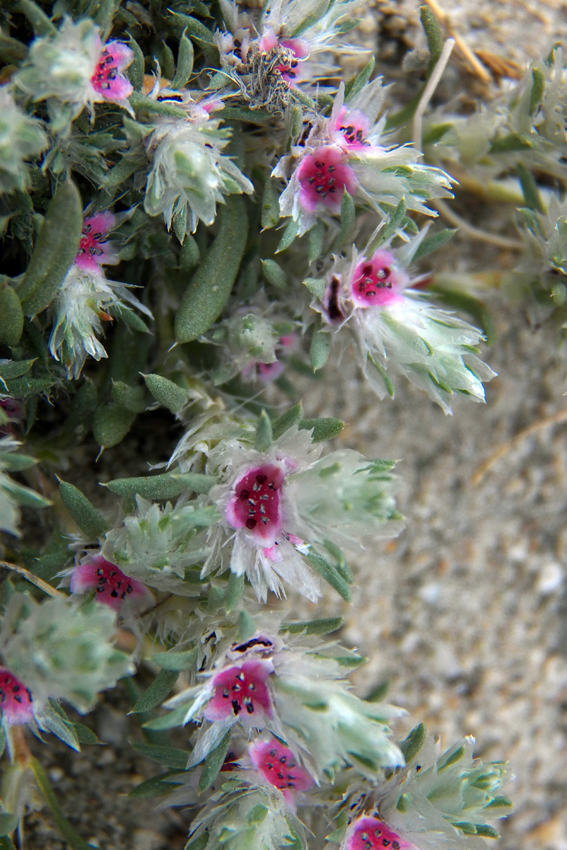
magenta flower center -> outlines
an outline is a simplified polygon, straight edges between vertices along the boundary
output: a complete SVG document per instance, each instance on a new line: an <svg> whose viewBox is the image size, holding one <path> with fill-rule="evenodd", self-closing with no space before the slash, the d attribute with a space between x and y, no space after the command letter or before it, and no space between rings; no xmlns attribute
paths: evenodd
<svg viewBox="0 0 567 850"><path fill-rule="evenodd" d="M16 725L24 723L31 719L33 714L32 701L32 696L29 690L14 676L9 671L4 668L0 668L0 709L4 718L9 725Z"/></svg>
<svg viewBox="0 0 567 850"><path fill-rule="evenodd" d="M252 721L263 713L271 717L271 701L266 682L267 677L271 674L273 668L270 662L254 661L248 661L238 666L232 667L219 673L213 680L214 694L204 710L204 716L210 720L221 720L233 715L237 717L242 714L243 719Z"/></svg>
<svg viewBox="0 0 567 850"><path fill-rule="evenodd" d="M300 791L305 790L313 785L313 780L309 773L298 764L292 752L286 747L275 739L255 744L251 747L250 754L255 767L263 774L267 781L280 790Z"/></svg>
<svg viewBox="0 0 567 850"><path fill-rule="evenodd" d="M393 266L394 258L388 251L377 251L371 261L365 260L357 265L353 278L351 292L353 300L360 306L366 307L383 306L397 299L400 278Z"/></svg>
<svg viewBox="0 0 567 850"><path fill-rule="evenodd" d="M281 507L280 502L281 490L284 478L284 473L279 467L271 464L266 464L251 470L236 482L234 490L235 494L232 498L227 509L227 518L234 528L246 528L256 537L264 543L273 542L281 529Z"/></svg>
<svg viewBox="0 0 567 850"><path fill-rule="evenodd" d="M128 577L116 566L98 554L87 562L77 566L71 575L70 588L73 593L78 593L95 590L97 601L110 606L116 611L120 610L125 599L130 596L143 597L147 592L145 586L142 582Z"/></svg>
<svg viewBox="0 0 567 850"><path fill-rule="evenodd" d="M385 847L389 850L408 850L415 849L413 844L402 839L397 833L392 830L382 821L377 818L371 817L363 817L358 823L353 831L347 844L347 850L384 850Z"/></svg>
<svg viewBox="0 0 567 850"><path fill-rule="evenodd" d="M96 262L101 263L100 257L104 256L104 249L100 246L106 243L106 234L99 231L94 231L91 223L87 219L84 223L82 231L82 236L79 249L78 256L86 254Z"/></svg>
<svg viewBox="0 0 567 850"><path fill-rule="evenodd" d="M356 178L350 166L344 162L345 156L339 147L327 146L321 148L314 154L307 155L303 160L298 171L298 178L301 189L300 194L300 201L307 211L314 212L319 202L337 213L340 209L341 202L345 189L352 195L356 189Z"/></svg>
<svg viewBox="0 0 567 850"><path fill-rule="evenodd" d="M115 58L106 47L102 53L91 80L94 89L99 93L104 95L111 92L115 81L119 74L118 64Z"/></svg>
<svg viewBox="0 0 567 850"><path fill-rule="evenodd" d="M369 122L367 117L361 112L357 110L349 113L344 107L340 112L336 124L336 130L342 134L348 148L354 150L359 150L370 145L366 140L369 127Z"/></svg>

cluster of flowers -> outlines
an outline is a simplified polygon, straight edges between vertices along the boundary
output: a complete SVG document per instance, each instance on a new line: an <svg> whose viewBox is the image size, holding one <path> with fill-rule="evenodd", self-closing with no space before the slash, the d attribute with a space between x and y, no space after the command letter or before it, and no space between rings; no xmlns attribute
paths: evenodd
<svg viewBox="0 0 567 850"><path fill-rule="evenodd" d="M449 198L454 180L409 144L400 144L386 131L385 88L368 62L350 84L337 83L339 54L365 52L344 42L358 0L266 0L257 10L226 0L208 17L198 2L194 18L158 3L86 16L72 2L51 19L30 0L35 37L3 79L0 89L0 191L15 201L2 225L27 238L16 276L0 281L0 344L12 359L0 360L0 527L15 539L19 533L19 505L47 509L55 488L19 448L22 434L32 444L35 417L49 392L58 426L38 443L38 454L73 470L72 451L91 430L102 449L121 442L137 415L156 403L174 413L184 430L164 473L107 482L123 501L120 516L110 523L76 487L60 480L56 523L63 525L61 501L78 529L48 581L20 567L46 600L2 586L0 636L0 710L11 758L17 758L14 727L50 732L77 748L80 734L60 703L88 712L99 694L147 660L178 679L175 695L160 691L164 712L148 721L150 729L187 728L192 751L159 748L177 767L153 788L170 804L196 809L188 849L306 847L309 831L346 850L475 848L510 804L498 793L507 773L503 766L474 763L470 739L442 754L418 731L396 744L390 726L403 710L355 696L344 673L363 659L326 636L341 627L338 619L293 623L264 604L292 590L317 603L326 582L347 602L356 576L348 563L380 536L394 536L401 530L392 460L370 460L354 449L321 450L344 424L335 419L304 419L301 403L279 415L245 413L251 394L287 389L293 369L319 371L333 348L334 366L353 352L367 381L380 397L394 394L392 371L406 376L449 414L455 394L483 402L483 384L495 374L477 355L483 333L435 304L411 268L428 250L428 224L419 231L412 215L434 217L436 199ZM144 67L144 51L123 25L147 14L150 25L178 42L177 63L164 36L160 59ZM55 189L34 208L48 174ZM121 281L108 278L104 267L120 264ZM103 330L115 321L108 356ZM131 657L116 648L114 636L134 650ZM139 41L156 50L140 26ZM150 349L150 322L159 339ZM109 359L107 372L96 371L101 359ZM28 474L26 487L12 475Z"/></svg>

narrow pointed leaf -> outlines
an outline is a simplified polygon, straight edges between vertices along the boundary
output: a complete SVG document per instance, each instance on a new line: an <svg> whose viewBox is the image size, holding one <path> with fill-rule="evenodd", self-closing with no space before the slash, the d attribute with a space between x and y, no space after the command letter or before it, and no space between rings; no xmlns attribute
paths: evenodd
<svg viewBox="0 0 567 850"><path fill-rule="evenodd" d="M72 484L59 479L59 491L64 505L71 516L90 541L103 536L108 527L104 518L83 493L76 487Z"/></svg>
<svg viewBox="0 0 567 850"><path fill-rule="evenodd" d="M32 316L47 308L55 296L70 266L78 253L83 225L82 202L77 188L69 177L59 185L50 203L22 283L18 292L25 314Z"/></svg>
<svg viewBox="0 0 567 850"><path fill-rule="evenodd" d="M248 230L246 208L243 199L237 195L231 195L219 213L220 222L218 234L195 273L184 294L175 319L175 335L177 341L183 343L195 340L207 331L220 315L227 301L236 278L245 249Z"/></svg>

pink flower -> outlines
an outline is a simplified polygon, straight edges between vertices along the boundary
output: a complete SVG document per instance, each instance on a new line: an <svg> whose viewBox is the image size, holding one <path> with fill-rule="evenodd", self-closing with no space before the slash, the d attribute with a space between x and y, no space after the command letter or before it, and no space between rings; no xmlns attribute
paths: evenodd
<svg viewBox="0 0 567 850"><path fill-rule="evenodd" d="M357 265L354 272L351 285L351 294L353 302L360 307L385 306L401 299L400 291L407 283L407 276L396 270L394 256L386 250L378 250L370 260L363 258Z"/></svg>
<svg viewBox="0 0 567 850"><path fill-rule="evenodd" d="M257 363L256 365L258 377L265 383L270 383L279 377L282 373L284 369L284 364L280 361L277 360L272 363Z"/></svg>
<svg viewBox="0 0 567 850"><path fill-rule="evenodd" d="M207 704L202 716L211 721L220 721L232 716L238 717L243 712L241 720L253 726L263 725L265 717L272 718L271 700L266 681L273 670L272 662L268 660L253 660L230 667L217 674L212 680L213 696Z"/></svg>
<svg viewBox="0 0 567 850"><path fill-rule="evenodd" d="M347 833L345 841L345 850L390 850L419 850L412 843L405 840L392 830L382 821L374 817L363 816L352 824Z"/></svg>
<svg viewBox="0 0 567 850"><path fill-rule="evenodd" d="M126 45L117 41L111 41L102 46L101 54L96 66L95 71L91 79L92 89L105 100L120 103L126 100L132 93L133 87L126 75L122 73L132 62L134 58L134 52Z"/></svg>
<svg viewBox="0 0 567 850"><path fill-rule="evenodd" d="M347 163L347 157L339 146L331 145L321 147L313 154L306 155L299 167L297 176L300 186L300 203L309 212L314 212L320 203L335 213L340 212L342 199L345 189L352 195L356 189L357 181L353 170Z"/></svg>
<svg viewBox="0 0 567 850"><path fill-rule="evenodd" d="M71 574L70 587L72 593L81 593L87 591L96 590L96 600L109 606L119 612L126 598L147 596L148 592L144 584L137 580L128 577L115 565L107 561L100 555L96 555L86 562L78 565Z"/></svg>
<svg viewBox="0 0 567 850"><path fill-rule="evenodd" d="M239 478L234 485L234 494L226 507L226 517L231 526L237 529L246 528L256 540L266 547L275 545L277 535L281 532L282 524L281 491L285 473L280 466L273 464L265 464L251 469Z"/></svg>
<svg viewBox="0 0 567 850"><path fill-rule="evenodd" d="M9 725L17 725L24 724L33 718L33 711L32 696L29 690L5 668L0 667L0 711L5 722Z"/></svg>
<svg viewBox="0 0 567 850"><path fill-rule="evenodd" d="M107 242L107 235L114 227L116 222L114 213L106 211L84 219L79 251L74 262L81 270L98 272L100 266L106 264L116 264L119 260L115 251Z"/></svg>
<svg viewBox="0 0 567 850"><path fill-rule="evenodd" d="M358 110L349 112L344 106L340 111L335 122L335 126L330 129L338 136L337 143L349 151L356 151L371 146L366 137L370 128L368 116Z"/></svg>
<svg viewBox="0 0 567 850"><path fill-rule="evenodd" d="M273 737L270 741L254 741L249 748L249 753L252 763L262 774L267 781L281 791L289 804L294 806L294 793L306 790L313 786L314 781L309 772L299 765L292 752Z"/></svg>

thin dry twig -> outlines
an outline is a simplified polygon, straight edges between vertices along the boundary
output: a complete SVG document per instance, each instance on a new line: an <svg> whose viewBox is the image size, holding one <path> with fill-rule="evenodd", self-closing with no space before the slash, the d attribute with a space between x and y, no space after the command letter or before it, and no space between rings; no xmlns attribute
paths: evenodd
<svg viewBox="0 0 567 850"><path fill-rule="evenodd" d="M431 203L449 223L460 229L472 239L489 243L501 248L512 250L521 250L524 243L520 240L494 234L476 227L472 225L452 210L447 203L439 199L434 199Z"/></svg>
<svg viewBox="0 0 567 850"><path fill-rule="evenodd" d="M36 576L24 567L4 561L0 561L0 567L16 573L40 589L47 594L53 597L65 597L65 594L57 590L42 579Z"/></svg>
<svg viewBox="0 0 567 850"><path fill-rule="evenodd" d="M421 150L422 134L422 121L423 115L434 93L448 62L455 43L454 39L448 39L445 43L440 56L430 77L424 90L414 114L413 125L413 143L417 150Z"/></svg>
<svg viewBox="0 0 567 850"><path fill-rule="evenodd" d="M526 439L536 433L543 430L548 427L567 421L567 409L564 409L529 426L518 433L515 437L503 444L497 449L490 456L478 469L472 477L472 482L473 486L478 486L495 462L506 455L510 451L518 446Z"/></svg>

